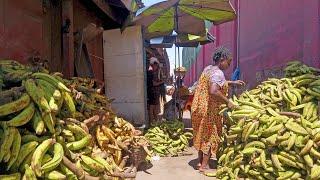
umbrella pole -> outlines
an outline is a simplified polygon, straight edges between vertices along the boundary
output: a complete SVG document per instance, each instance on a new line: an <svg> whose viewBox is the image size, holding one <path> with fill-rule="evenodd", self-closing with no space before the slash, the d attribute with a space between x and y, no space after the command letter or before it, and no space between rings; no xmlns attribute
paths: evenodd
<svg viewBox="0 0 320 180"><path fill-rule="evenodd" d="M175 75L176 91L175 96L175 100L176 104L178 104L178 109L176 108L175 112L175 116L176 116L178 110L178 119L181 120L181 115L180 104L178 103L177 102L178 98L180 99L179 93L180 83L179 84L180 80L179 78L178 80L179 76L179 72L178 75ZM179 47L176 46L177 42L177 36L175 39L175 68L177 68L177 63L178 65L179 68L180 66L180 51ZM175 33L178 33L179 26L178 23L178 4L176 4L175 7L175 28L177 32ZM177 53L177 48L178 50L178 55ZM178 59L177 57L178 56Z"/></svg>
<svg viewBox="0 0 320 180"><path fill-rule="evenodd" d="M175 82L175 86L174 101L175 105L173 106L175 107L174 110L175 108L174 119L178 118L176 117L177 111L176 105L177 103L177 91L178 93L177 88L178 88L177 84L178 86L177 81L177 77L175 73L174 74ZM177 50L175 45L175 70L177 67Z"/></svg>

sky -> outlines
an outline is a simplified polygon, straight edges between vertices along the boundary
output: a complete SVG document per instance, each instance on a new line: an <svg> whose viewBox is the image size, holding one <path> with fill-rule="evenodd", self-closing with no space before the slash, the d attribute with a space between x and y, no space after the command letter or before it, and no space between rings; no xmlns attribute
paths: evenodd
<svg viewBox="0 0 320 180"><path fill-rule="evenodd" d="M175 46L171 47L173 48L166 48L169 58L170 62L170 73L173 73L173 71L175 67ZM146 7L147 7L159 2L164 1L165 0L142 0L142 1ZM180 48L180 64L183 64L181 63L182 53L182 48ZM177 62L177 66L178 68L178 64Z"/></svg>
<svg viewBox="0 0 320 180"><path fill-rule="evenodd" d="M175 53L179 54L178 53L178 49L176 53L175 51L175 46L171 47L173 48L166 48L166 52L167 51L170 62L170 74L172 74L175 67L179 67L178 66L178 60L177 63L175 63ZM182 66L182 49L184 48L180 48L180 66ZM177 58L178 59L178 55ZM174 65L176 64L176 66Z"/></svg>

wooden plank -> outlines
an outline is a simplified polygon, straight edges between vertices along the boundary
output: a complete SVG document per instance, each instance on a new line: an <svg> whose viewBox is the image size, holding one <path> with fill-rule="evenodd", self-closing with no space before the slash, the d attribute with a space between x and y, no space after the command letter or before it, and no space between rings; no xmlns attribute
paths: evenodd
<svg viewBox="0 0 320 180"><path fill-rule="evenodd" d="M116 15L110 6L104 1L106 0L92 0L92 3L93 1L96 5L98 7L113 20L118 23L121 23L119 17L118 19Z"/></svg>
<svg viewBox="0 0 320 180"><path fill-rule="evenodd" d="M62 54L63 60L63 74L67 77L72 77L74 74L74 38L73 31L74 33L73 24L73 0L63 0L62 3L62 16L63 38L62 42L63 46ZM68 20L70 23L67 25Z"/></svg>

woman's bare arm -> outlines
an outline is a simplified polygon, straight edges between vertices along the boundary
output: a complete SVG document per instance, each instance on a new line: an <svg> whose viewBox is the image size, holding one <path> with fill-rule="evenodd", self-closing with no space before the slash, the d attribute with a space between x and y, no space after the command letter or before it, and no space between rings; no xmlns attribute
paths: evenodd
<svg viewBox="0 0 320 180"><path fill-rule="evenodd" d="M233 109L235 106L220 90L220 88L217 84L213 83L212 83L210 87L210 94L211 94L217 97L222 100L227 104L229 108Z"/></svg>
<svg viewBox="0 0 320 180"><path fill-rule="evenodd" d="M210 94L211 94L219 98L224 101L226 102L224 103L228 103L229 101L227 97L223 95L223 94L220 90L220 88L217 84L213 83L212 82L210 89Z"/></svg>

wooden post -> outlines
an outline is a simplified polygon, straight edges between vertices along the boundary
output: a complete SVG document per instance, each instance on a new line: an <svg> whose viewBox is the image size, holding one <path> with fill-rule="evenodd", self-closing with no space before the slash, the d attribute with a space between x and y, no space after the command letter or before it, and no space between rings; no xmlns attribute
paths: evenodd
<svg viewBox="0 0 320 180"><path fill-rule="evenodd" d="M63 0L62 3L62 49L63 69L63 73L67 78L70 77L74 76L74 40L73 31L74 33L73 24L73 0Z"/></svg>

